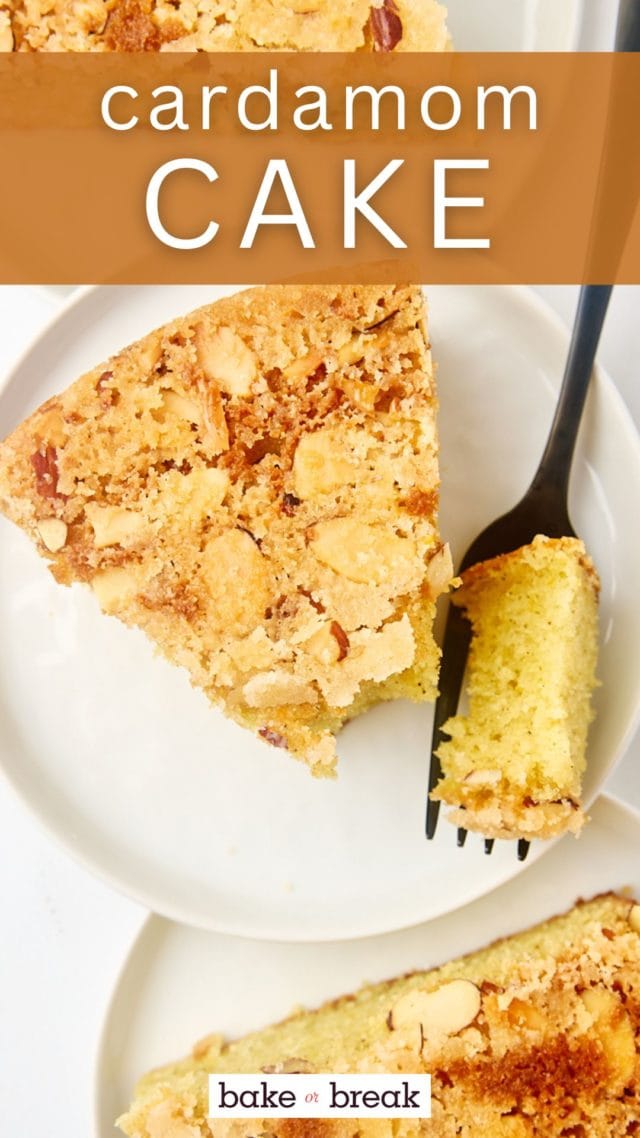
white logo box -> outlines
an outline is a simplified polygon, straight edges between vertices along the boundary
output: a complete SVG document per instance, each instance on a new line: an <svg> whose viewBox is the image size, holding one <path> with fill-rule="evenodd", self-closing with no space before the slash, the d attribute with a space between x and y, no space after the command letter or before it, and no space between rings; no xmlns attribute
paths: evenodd
<svg viewBox="0 0 640 1138"><path fill-rule="evenodd" d="M407 1075L371 1074L367 1075L293 1074L209 1075L209 1119L268 1118L431 1118L430 1075Z"/></svg>

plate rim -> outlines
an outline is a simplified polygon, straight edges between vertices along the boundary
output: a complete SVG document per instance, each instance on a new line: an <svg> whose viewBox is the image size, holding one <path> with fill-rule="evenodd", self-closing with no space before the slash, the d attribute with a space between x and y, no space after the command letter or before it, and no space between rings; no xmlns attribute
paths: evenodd
<svg viewBox="0 0 640 1138"><path fill-rule="evenodd" d="M101 861L99 856L79 847L71 834L50 819L45 806L33 800L21 781L13 777L2 758L4 749L0 748L0 776L42 830L80 866L113 889L151 912L192 927L253 940L282 941L290 943L314 943L365 938L416 926L438 918L496 890L526 869L505 865L504 872L485 891L466 898L452 908L448 907L427 917L419 914L397 926L376 926L364 932L348 928L342 932L329 926L321 933L315 928L310 935L301 924L299 934L293 936L290 930L284 932L268 922L245 921L242 925L232 918L218 919L214 913L194 910L189 903L169 902L154 890L122 878ZM51 333L55 326L97 293L117 289L153 289L152 285L115 286L85 285L79 287L54 311L0 381L0 400L30 356ZM490 287L494 295L500 292L516 300L522 311L532 312L558 334L568 347L570 331L564 321L530 285L495 285ZM624 400L615 383L604 369L596 363L593 377L615 405L621 428L633 450L640 477L640 436ZM634 707L625 732L610 759L601 786L584 802L587 809L602 792L603 783L609 778L628 749L640 723L640 687L639 683ZM558 836L538 851L536 861L543 856L560 840ZM439 287L470 289L482 286L449 285ZM225 289L241 290L245 285L224 285ZM555 390L559 387L561 375L551 379ZM421 285L429 298L429 290L439 286Z"/></svg>
<svg viewBox="0 0 640 1138"><path fill-rule="evenodd" d="M229 934L217 930L191 926L150 910L145 914L133 935L113 978L112 984L101 1012L100 1025L94 1049L92 1089L92 1116L95 1138L105 1138L101 1123L101 1099L109 1029L117 996L129 967L144 938L155 923L168 923L214 936L232 939L256 939L236 934ZM601 803L606 807L620 813L635 824L640 836L640 808L611 792L604 790L599 793L591 804L595 807ZM305 944L318 947L328 944L338 945L345 943L345 939L318 940L291 942L276 938L264 938L269 944ZM388 931L371 935L348 938L350 943L369 940L390 935ZM461 912L472 901L434 919L446 919L454 912ZM498 886L474 901L480 901L499 890L503 886ZM417 922L427 928L432 920ZM114 1127L114 1138L119 1133ZM403 932L402 928L393 932ZM526 876L528 867L523 872Z"/></svg>

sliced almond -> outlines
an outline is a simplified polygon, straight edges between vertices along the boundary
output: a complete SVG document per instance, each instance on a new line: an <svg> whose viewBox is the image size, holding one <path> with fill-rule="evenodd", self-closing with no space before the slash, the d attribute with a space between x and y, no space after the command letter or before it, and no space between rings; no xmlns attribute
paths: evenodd
<svg viewBox="0 0 640 1138"><path fill-rule="evenodd" d="M445 543L431 558L427 567L426 579L431 597L435 599L447 590L451 584L453 577L453 564L449 546Z"/></svg>
<svg viewBox="0 0 640 1138"><path fill-rule="evenodd" d="M614 993L603 988L591 988L581 993L581 1000L588 1012L593 1016L594 1026L612 1075L612 1083L616 1093L622 1090L633 1077L636 1062L635 1035L631 1020L621 1001Z"/></svg>
<svg viewBox="0 0 640 1138"><path fill-rule="evenodd" d="M459 979L445 984L433 991L427 992L419 989L408 992L398 1000L391 1010L389 1024L392 1030L402 1032L420 1025L424 1038L428 1039L456 1034L471 1024L477 1016L481 1007L481 993L477 986L469 980Z"/></svg>
<svg viewBox="0 0 640 1138"><path fill-rule="evenodd" d="M249 633L262 622L270 599L269 584L269 564L250 535L241 529L233 528L209 540L202 554L202 572L209 596L211 620L221 629L233 636L241 636Z"/></svg>
<svg viewBox="0 0 640 1138"><path fill-rule="evenodd" d="M479 769L469 772L464 779L465 784L473 786L495 786L501 781L502 775L499 770L486 770Z"/></svg>
<svg viewBox="0 0 640 1138"><path fill-rule="evenodd" d="M301 644L304 650L326 667L337 663L339 658L339 646L337 640L330 632L330 622L326 622L323 626L318 629Z"/></svg>
<svg viewBox="0 0 640 1138"><path fill-rule="evenodd" d="M100 506L94 503L89 503L86 507L85 512L94 532L95 548L100 549L113 545L124 543L138 534L144 525L144 516L138 512L114 506Z"/></svg>
<svg viewBox="0 0 640 1138"><path fill-rule="evenodd" d="M635 904L632 908L629 915L629 923L632 929L640 934L640 904Z"/></svg>
<svg viewBox="0 0 640 1138"><path fill-rule="evenodd" d="M350 402L357 408L370 413L374 410L376 401L380 392L380 388L375 383L350 378L341 379L341 386Z"/></svg>
<svg viewBox="0 0 640 1138"><path fill-rule="evenodd" d="M13 35L9 21L9 17L8 13L0 12L0 52L12 52L14 47Z"/></svg>
<svg viewBox="0 0 640 1138"><path fill-rule="evenodd" d="M249 707L258 708L277 707L289 705L298 705L316 702L316 691L312 685L283 669L274 670L253 676L243 687L243 697Z"/></svg>
<svg viewBox="0 0 640 1138"><path fill-rule="evenodd" d="M417 562L417 548L412 538L398 536L390 525L364 523L352 518L336 518L317 523L311 533L311 547L318 560L354 582L377 585L381 585L392 581L398 585L407 585L422 571Z"/></svg>
<svg viewBox="0 0 640 1138"><path fill-rule="evenodd" d="M199 391L202 402L204 425L206 433L204 440L210 453L214 456L224 453L229 447L229 436L224 407L220 389L214 381L202 379L199 383Z"/></svg>
<svg viewBox="0 0 640 1138"><path fill-rule="evenodd" d="M336 352L337 360L341 365L346 366L357 362L361 360L365 353L366 338L362 335L358 335L340 347Z"/></svg>
<svg viewBox="0 0 640 1138"><path fill-rule="evenodd" d="M293 464L293 470L295 493L302 500L310 500L333 491L356 480L357 471L356 466L350 456L341 433L332 428L325 428L303 436L297 446Z"/></svg>
<svg viewBox="0 0 640 1138"><path fill-rule="evenodd" d="M202 419L202 409L196 401L188 398L172 389L163 392L163 401L165 409L177 417L191 423L200 424Z"/></svg>
<svg viewBox="0 0 640 1138"><path fill-rule="evenodd" d="M295 383L302 379L314 374L323 361L323 356L319 351L315 351L294 361L285 368L283 374L288 381ZM306 4L309 0L303 0Z"/></svg>
<svg viewBox="0 0 640 1138"><path fill-rule="evenodd" d="M107 612L114 611L138 592L138 584L132 572L124 567L109 567L96 574L91 583L94 592L102 608Z"/></svg>
<svg viewBox="0 0 640 1138"><path fill-rule="evenodd" d="M227 327L222 327L208 335L201 325L197 330L196 343L198 358L204 374L230 396L241 397L249 394L253 382L257 375L257 368L255 356L236 332Z"/></svg>
<svg viewBox="0 0 640 1138"><path fill-rule="evenodd" d="M68 528L65 522L56 518L44 519L37 524L36 528L41 540L49 552L55 553L59 551L65 546L68 532Z"/></svg>
<svg viewBox="0 0 640 1138"><path fill-rule="evenodd" d="M406 614L399 620L387 622L379 631L362 630L349 635L349 651L339 668L332 669L329 673L318 677L318 682L328 703L337 707L346 707L352 702L362 683L371 680L379 682L410 667L415 659L415 640L410 620Z"/></svg>
<svg viewBox="0 0 640 1138"><path fill-rule="evenodd" d="M46 438L51 446L58 447L63 447L68 437L68 431L64 416L64 408L59 399L52 399L41 409L38 419L38 428L42 438Z"/></svg>

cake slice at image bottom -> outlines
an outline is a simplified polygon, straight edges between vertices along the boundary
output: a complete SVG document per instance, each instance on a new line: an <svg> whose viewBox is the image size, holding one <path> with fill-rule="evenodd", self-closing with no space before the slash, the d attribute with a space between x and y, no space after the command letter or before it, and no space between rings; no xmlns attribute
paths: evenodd
<svg viewBox="0 0 640 1138"><path fill-rule="evenodd" d="M25 3L0 0L0 51L127 51L302 51L444 51L450 46L446 23L446 8L435 0L343 0L339 5L331 0L203 0L196 4L189 0L29 0Z"/></svg>
<svg viewBox="0 0 640 1138"><path fill-rule="evenodd" d="M444 776L431 797L457 808L447 816L456 825L493 837L548 838L566 831L578 832L584 821L580 800L588 727L592 717L591 696L596 683L599 580L582 542L572 538L551 539L540 535L528 546L470 567L462 576L462 586L452 597L453 602L464 609L473 629L468 669L469 712L452 717L442 728L451 737L438 748Z"/></svg>
<svg viewBox="0 0 640 1138"><path fill-rule="evenodd" d="M214 1035L198 1044L189 1058L150 1073L139 1084L132 1107L116 1123L129 1138L247 1138L259 1134L283 1138L419 1138L616 1138L637 1133L640 1118L640 906L621 896L606 894L586 903L580 901L571 912L437 969L374 985L230 1043ZM207 1074L260 1072L431 1073L433 1114L430 1120L396 1119L207 1121Z"/></svg>
<svg viewBox="0 0 640 1138"><path fill-rule="evenodd" d="M434 698L440 657L432 632L436 597L449 586L453 567L437 528L438 476L435 391L422 290L410 286L272 286L240 292L166 325L87 374L37 410L0 447L0 507L31 536L59 583L88 583L104 611L144 630L160 651L234 719L277 748L287 748L319 774L330 773L335 762L335 733L344 721L380 700Z"/></svg>

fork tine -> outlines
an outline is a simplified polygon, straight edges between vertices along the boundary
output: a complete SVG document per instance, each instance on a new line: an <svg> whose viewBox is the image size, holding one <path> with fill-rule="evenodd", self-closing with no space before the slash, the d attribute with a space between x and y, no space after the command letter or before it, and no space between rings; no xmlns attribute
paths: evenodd
<svg viewBox="0 0 640 1138"><path fill-rule="evenodd" d="M440 762L436 754L437 749L447 736L442 729L447 720L455 713L457 709L471 636L471 626L463 616L461 610L450 604L446 621L440 680L441 695L439 695L435 705L428 785L429 796L427 800L426 833L428 839L432 839L436 831L440 803L431 800L430 795L442 775Z"/></svg>
<svg viewBox="0 0 640 1138"><path fill-rule="evenodd" d="M518 860L522 862L526 859L530 846L530 842L525 839L519 839L517 849L517 854Z"/></svg>
<svg viewBox="0 0 640 1138"><path fill-rule="evenodd" d="M494 844L494 839L485 838L484 843L484 853L489 856L492 852Z"/></svg>
<svg viewBox="0 0 640 1138"><path fill-rule="evenodd" d="M459 826L457 833L457 847L462 848L465 844L468 832L465 828Z"/></svg>

